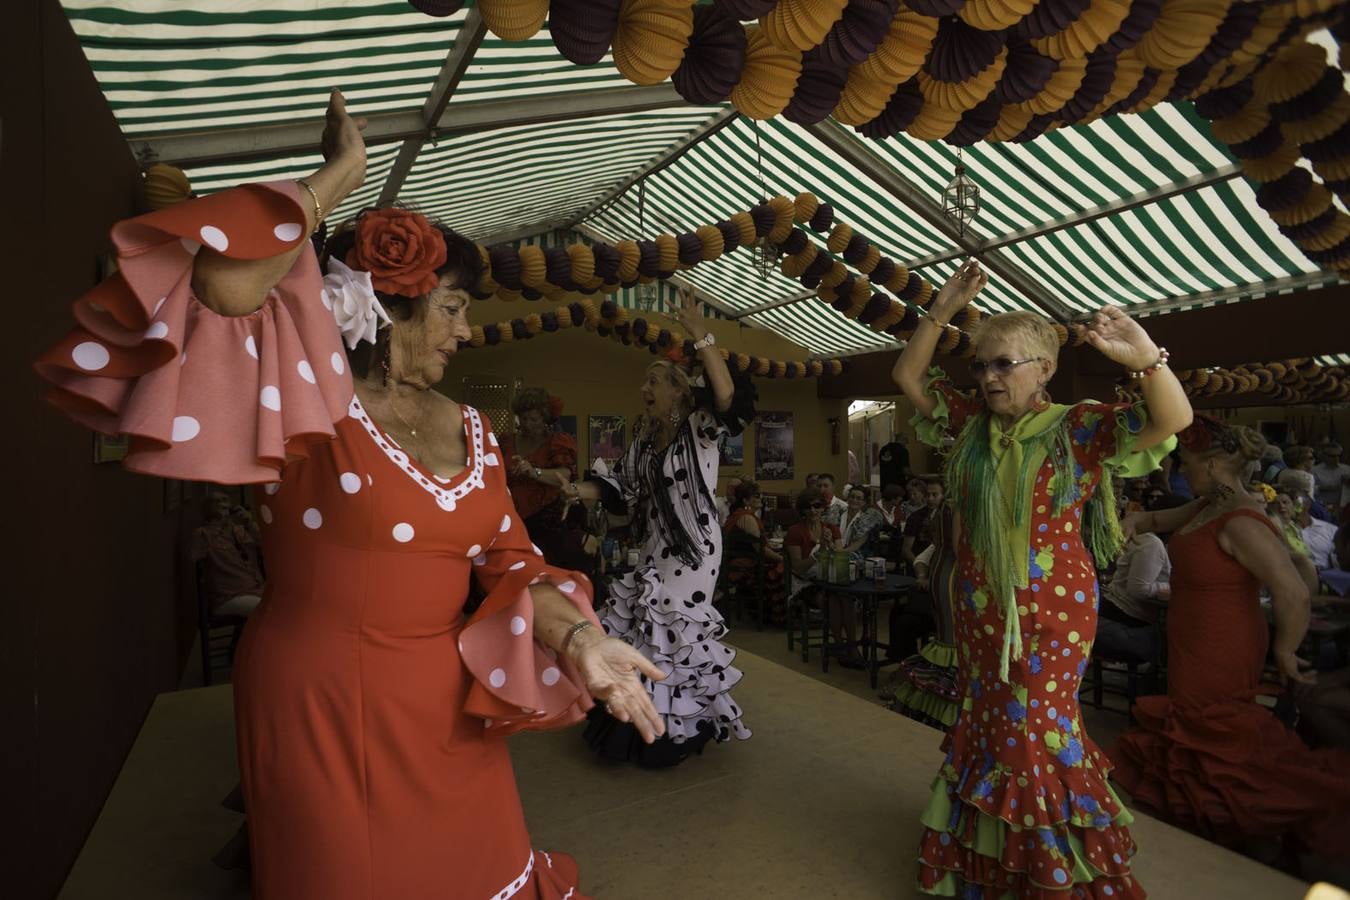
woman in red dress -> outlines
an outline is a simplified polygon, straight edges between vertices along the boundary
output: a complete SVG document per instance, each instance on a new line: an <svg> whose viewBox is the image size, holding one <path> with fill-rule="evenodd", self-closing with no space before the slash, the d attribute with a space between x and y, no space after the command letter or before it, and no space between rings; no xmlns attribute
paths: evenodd
<svg viewBox="0 0 1350 900"><path fill-rule="evenodd" d="M725 537L724 564L725 575L729 582L750 591L763 591L765 612L769 621L779 625L786 620L786 592L783 555L766 544L764 524L756 512L760 507L761 491L756 482L744 481L737 484L734 491L731 511L723 527Z"/></svg>
<svg viewBox="0 0 1350 900"><path fill-rule="evenodd" d="M562 401L541 388L525 388L513 398L512 410L518 420L516 432L501 439L502 450L508 466L508 485L516 508L532 540L550 563L590 574L591 558L584 549L585 528L570 526L561 488L577 478L577 447L574 437L558 430L558 418L562 409Z"/></svg>
<svg viewBox="0 0 1350 900"><path fill-rule="evenodd" d="M1129 530L1173 533L1168 546L1172 566L1167 624L1168 656L1167 695L1140 698L1135 707L1136 726L1125 733L1111 751L1116 780L1130 792L1140 809L1227 846L1257 850L1253 842L1295 836L1303 847L1331 859L1350 859L1350 753L1338 750L1312 750L1255 700L1271 640L1258 592L1263 583L1270 590L1275 628L1272 657L1281 679L1296 686L1313 680L1296 654L1309 622L1309 592L1291 559L1290 547L1244 486L1243 472L1264 450L1265 441L1255 431L1201 417L1181 435L1182 470L1199 499L1177 509L1134 514L1124 523Z"/></svg>
<svg viewBox="0 0 1350 900"><path fill-rule="evenodd" d="M926 827L920 844L919 889L927 893L989 898L1138 898L1145 894L1131 872L1130 816L1109 788L1107 759L1084 732L1077 695L1095 635L1098 587L1091 553L1113 556L1120 537L1109 486L1113 470L1140 474L1154 467L1174 432L1190 422L1190 407L1163 354L1139 325L1114 306L1098 311L1088 330L1088 341L1109 359L1141 373L1144 404L1051 404L1045 387L1054 372L1059 343L1050 322L1030 312L1007 313L984 320L974 335L976 395L959 391L939 370L924 378L942 332L988 280L972 261L942 288L901 356L893 375L917 411L915 423L924 442L939 447L947 435L956 438L946 465L948 493L957 518L954 626L961 708L944 745L946 756L922 819Z"/></svg>
<svg viewBox="0 0 1350 900"><path fill-rule="evenodd" d="M39 360L37 369L55 385L52 400L85 425L130 437L129 469L165 477L263 485L256 498L270 574L263 603L251 617L236 660L235 695L241 774L249 817L254 896L262 900L443 900L447 898L577 898L580 888L572 860L530 849L504 736L579 721L594 695L653 740L662 727L636 674L661 675L627 645L600 635L584 577L548 566L530 542L506 492L504 460L482 415L430 389L469 332L465 315L480 262L476 246L404 209L366 211L351 234L338 231L325 280L306 235L364 178L365 154L358 126L334 91L325 138L325 165L307 180L248 185L123 222L113 228L120 272L76 303L77 328ZM354 384L341 336L374 339L373 365ZM471 619L461 613L472 576L488 594Z"/></svg>

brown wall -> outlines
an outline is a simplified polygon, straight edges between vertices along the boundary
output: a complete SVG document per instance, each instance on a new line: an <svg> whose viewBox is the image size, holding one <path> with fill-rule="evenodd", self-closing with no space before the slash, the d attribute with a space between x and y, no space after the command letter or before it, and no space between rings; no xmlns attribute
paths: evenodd
<svg viewBox="0 0 1350 900"><path fill-rule="evenodd" d="M9 352L4 354L9 460L5 468L8 531L6 599L0 611L0 746L4 757L4 824L16 832L0 840L5 897L21 900L54 896L106 797L155 693L177 685L186 619L172 590L174 522L163 512L161 482L92 463L92 437L40 402L41 386L30 368L32 358L70 326L69 302L92 285L110 223L133 212L137 168L56 0L7 6L4 32L2 186L5 201L3 261Z"/></svg>
<svg viewBox="0 0 1350 900"><path fill-rule="evenodd" d="M585 433L589 414L624 415L629 425L628 438L641 406L638 391L652 357L646 350L622 345L579 327L495 347L464 351L453 359L441 387L454 398L464 400L463 379L467 376L505 382L520 379L523 385L544 387L565 401L564 415L577 416L581 465L589 464ZM760 411L793 411L795 444L794 479L761 482L765 493L792 494L802 486L806 472L829 471L842 481L846 476L847 425L845 400L818 398L815 379L754 379ZM731 322L718 320L707 323L717 338L718 345L738 352L778 359L802 359L807 351L769 332L737 326ZM490 300L474 303L470 318L474 324L484 324L547 309L546 301L534 302ZM723 483L731 476L753 477L755 425L746 430L744 466L723 466L718 473ZM833 452L826 420L835 416L840 420L839 451Z"/></svg>

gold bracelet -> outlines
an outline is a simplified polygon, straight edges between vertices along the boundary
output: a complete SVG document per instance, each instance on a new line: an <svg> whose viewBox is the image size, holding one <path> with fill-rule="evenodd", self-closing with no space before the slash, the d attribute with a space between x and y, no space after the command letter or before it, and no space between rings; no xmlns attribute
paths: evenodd
<svg viewBox="0 0 1350 900"><path fill-rule="evenodd" d="M949 323L944 323L939 321L927 310L917 306L916 308L921 319L924 319L944 330L953 326Z"/></svg>
<svg viewBox="0 0 1350 900"><path fill-rule="evenodd" d="M324 216L323 208L316 191L304 178L296 179L296 183L307 190L313 200L315 211L315 228L321 222Z"/></svg>

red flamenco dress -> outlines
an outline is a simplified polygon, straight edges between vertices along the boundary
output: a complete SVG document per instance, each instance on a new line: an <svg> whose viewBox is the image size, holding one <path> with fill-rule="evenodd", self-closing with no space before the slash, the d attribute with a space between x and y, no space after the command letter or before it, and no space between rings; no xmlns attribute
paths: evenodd
<svg viewBox="0 0 1350 900"><path fill-rule="evenodd" d="M246 186L119 223L113 230L120 272L75 303L79 327L39 359L37 369L55 386L50 399L78 421L104 433L130 436L129 469L163 477L261 485L256 498L270 576L264 600L250 620L237 655L234 681L240 767L250 824L253 896L262 900L419 900L580 897L575 863L531 848L504 738L517 730L549 728L579 721L590 704L576 672L532 638L533 608L526 587L541 579L556 585L593 622L587 581L548 565L533 548L507 494L503 461L488 422L472 408L462 409L467 455L464 471L444 477L412 461L368 416L357 399L314 254L308 245L257 313L224 318L203 307L190 291L193 256L204 243L233 258L264 258L305 241L300 193L292 182ZM471 619L462 614L471 575L488 594Z"/></svg>
<svg viewBox="0 0 1350 900"><path fill-rule="evenodd" d="M1135 900L1146 895L1129 868L1136 847L1127 827L1133 818L1108 785L1109 761L1084 731L1077 693L1095 635L1099 594L1092 552L1120 535L1109 500L1109 472L1152 467L1149 457L1167 447L1137 454L1132 446L1148 415L1143 405L1082 403L1031 413L1006 430L975 397L959 392L938 369L928 387L938 404L930 417L913 420L921 440L936 447L950 434L957 439L947 463L948 495L958 516L952 614L959 697L957 716L942 744L945 756L922 819L918 887L923 893L989 900L997 898Z"/></svg>
<svg viewBox="0 0 1350 900"><path fill-rule="evenodd" d="M1172 593L1168 608L1168 695L1139 698L1134 710L1137 725L1122 735L1111 751L1116 778L1142 810L1219 843L1239 847L1245 838L1295 835L1307 849L1331 859L1350 859L1350 752L1309 748L1255 699L1267 652L1269 628L1259 601L1259 584L1250 572L1220 547L1218 536L1232 516L1252 516L1279 534L1266 517L1253 510L1235 509L1191 531L1176 531L1169 542Z"/></svg>

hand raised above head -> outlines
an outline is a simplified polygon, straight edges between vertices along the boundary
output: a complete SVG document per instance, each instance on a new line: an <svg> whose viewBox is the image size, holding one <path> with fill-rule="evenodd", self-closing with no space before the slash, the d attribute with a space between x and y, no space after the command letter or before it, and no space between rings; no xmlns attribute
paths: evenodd
<svg viewBox="0 0 1350 900"><path fill-rule="evenodd" d="M694 296L692 290L686 287L677 287L678 302L672 313L672 317L680 323L694 340L701 340L708 332L699 302Z"/></svg>
<svg viewBox="0 0 1350 900"><path fill-rule="evenodd" d="M1153 365L1159 359L1160 350L1138 322L1126 315L1121 306L1109 305L1097 311L1086 327L1087 341L1107 358L1132 370L1141 370Z"/></svg>
<svg viewBox="0 0 1350 900"><path fill-rule="evenodd" d="M982 268L977 260L971 259L955 272L940 289L930 308L930 313L944 324L949 324L952 317L958 313L974 299L988 282L988 275Z"/></svg>

